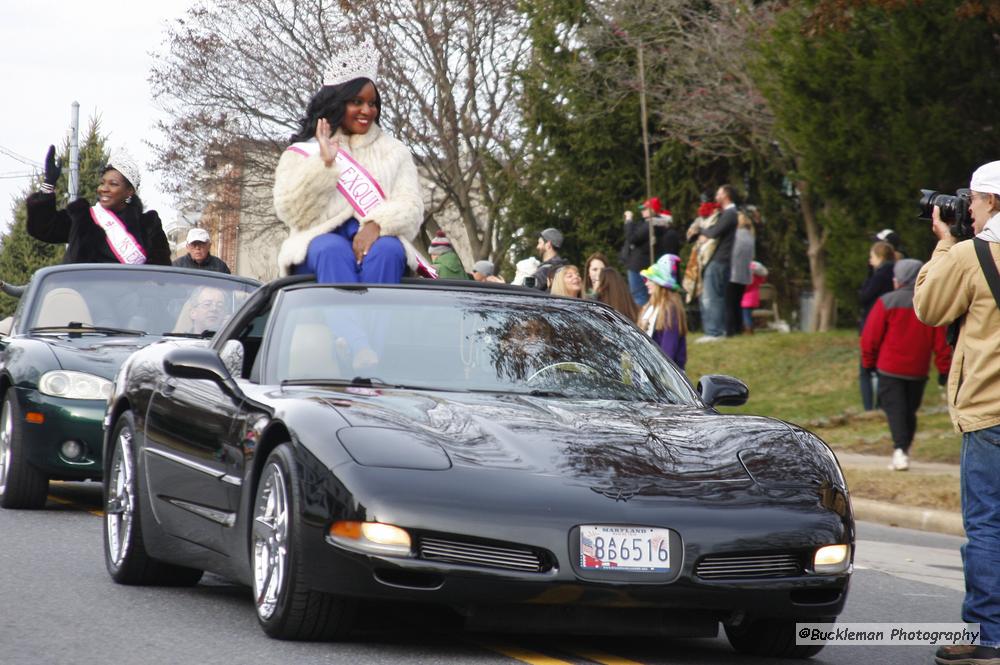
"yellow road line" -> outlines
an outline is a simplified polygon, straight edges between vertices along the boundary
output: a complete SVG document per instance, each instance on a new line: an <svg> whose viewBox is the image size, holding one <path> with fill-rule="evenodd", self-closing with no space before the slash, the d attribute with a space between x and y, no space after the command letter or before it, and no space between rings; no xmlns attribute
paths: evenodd
<svg viewBox="0 0 1000 665"><path fill-rule="evenodd" d="M636 661L591 649L570 648L562 647L566 651L603 665L644 665Z"/></svg>
<svg viewBox="0 0 1000 665"><path fill-rule="evenodd" d="M516 646L503 644L483 643L478 643L481 647L501 654L513 659L532 665L574 665L569 661L563 660L555 658L533 651Z"/></svg>
<svg viewBox="0 0 1000 665"><path fill-rule="evenodd" d="M60 504L80 509L82 507L78 504L72 501L55 496L50 494L46 497L50 500ZM104 517L104 511L86 509L86 512L99 517Z"/></svg>

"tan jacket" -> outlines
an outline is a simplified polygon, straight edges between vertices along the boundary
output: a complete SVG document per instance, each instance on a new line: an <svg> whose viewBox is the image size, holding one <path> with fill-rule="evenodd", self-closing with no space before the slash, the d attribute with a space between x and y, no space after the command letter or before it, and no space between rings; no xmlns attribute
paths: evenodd
<svg viewBox="0 0 1000 665"><path fill-rule="evenodd" d="M948 379L949 410L956 430L962 432L976 431L1000 425L1000 310L992 295L971 241L956 242L952 237L938 242L930 261L922 267L916 280L914 306L918 319L931 326L946 325L966 314L952 361ZM994 262L1000 259L1000 243L989 243Z"/></svg>

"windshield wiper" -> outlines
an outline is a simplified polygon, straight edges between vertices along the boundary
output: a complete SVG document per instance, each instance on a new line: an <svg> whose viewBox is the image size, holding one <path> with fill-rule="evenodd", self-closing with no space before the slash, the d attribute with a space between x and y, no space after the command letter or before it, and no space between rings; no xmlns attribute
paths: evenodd
<svg viewBox="0 0 1000 665"><path fill-rule="evenodd" d="M170 331L162 333L163 336L169 336L189 338L200 339L205 339L213 337L216 331L212 330L207 330L200 333L176 332Z"/></svg>
<svg viewBox="0 0 1000 665"><path fill-rule="evenodd" d="M281 382L281 386L306 386L310 385L355 387L364 388L373 388L451 392L468 392L462 389L403 384L392 384L375 377L365 377L357 376L351 379L319 378L286 379Z"/></svg>
<svg viewBox="0 0 1000 665"><path fill-rule="evenodd" d="M525 392L518 392L514 394L527 395L537 397L549 397L566 398L571 397L567 393L549 390L533 390Z"/></svg>
<svg viewBox="0 0 1000 665"><path fill-rule="evenodd" d="M71 334L80 334L84 333L91 334L143 336L147 334L145 331L121 328L102 326L94 326L84 325L78 322L71 322L61 326L46 326L36 327L29 329L28 333L34 333L57 332Z"/></svg>

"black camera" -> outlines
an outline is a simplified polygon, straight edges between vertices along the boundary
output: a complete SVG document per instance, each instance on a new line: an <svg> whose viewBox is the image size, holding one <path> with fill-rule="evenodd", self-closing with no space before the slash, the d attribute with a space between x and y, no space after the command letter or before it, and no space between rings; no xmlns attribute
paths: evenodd
<svg viewBox="0 0 1000 665"><path fill-rule="evenodd" d="M969 189L958 189L955 196L940 193L933 190L921 189L921 196L919 202L920 209L918 217L925 220L931 220L934 206L939 206L941 220L949 224L952 236L960 240L974 237L973 223L969 208L971 198Z"/></svg>

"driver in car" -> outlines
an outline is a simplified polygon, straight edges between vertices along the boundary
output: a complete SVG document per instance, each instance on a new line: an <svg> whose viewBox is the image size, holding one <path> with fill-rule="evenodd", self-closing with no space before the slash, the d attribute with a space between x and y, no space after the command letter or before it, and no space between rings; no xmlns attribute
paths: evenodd
<svg viewBox="0 0 1000 665"><path fill-rule="evenodd" d="M212 287L203 286L196 289L189 300L190 333L201 334L207 331L217 331L225 322L230 314L228 310L226 294L223 290Z"/></svg>
<svg viewBox="0 0 1000 665"><path fill-rule="evenodd" d="M540 317L536 317L513 322L502 337L496 364L498 374L521 380L527 380L539 369L552 363L554 358L555 331L551 323Z"/></svg>

